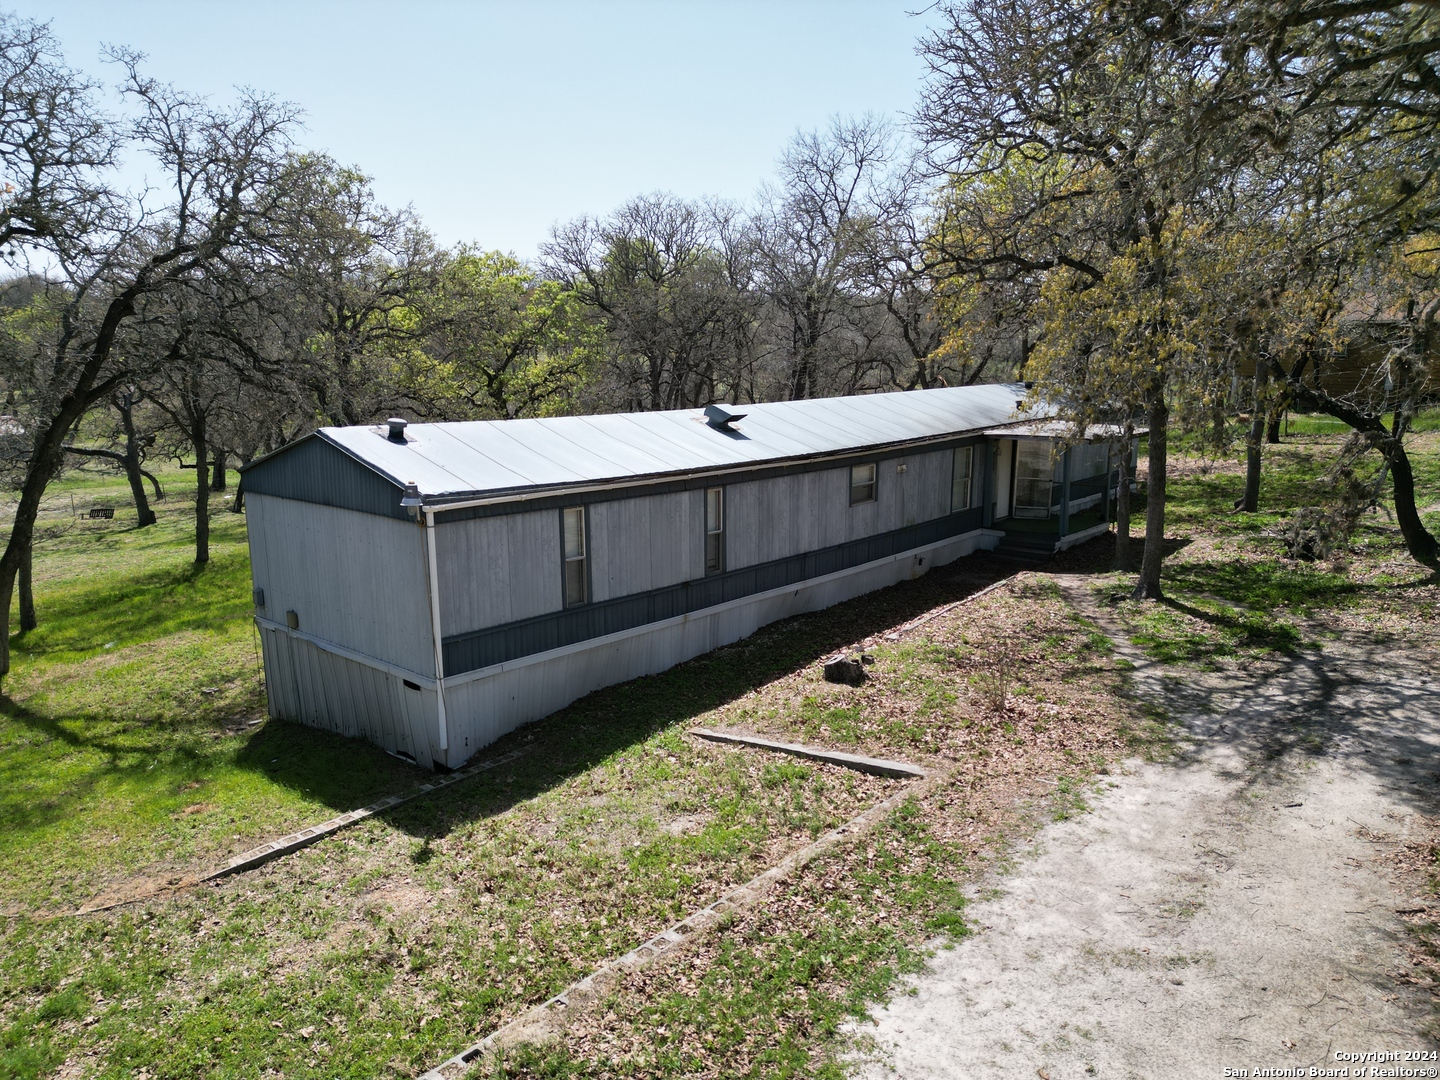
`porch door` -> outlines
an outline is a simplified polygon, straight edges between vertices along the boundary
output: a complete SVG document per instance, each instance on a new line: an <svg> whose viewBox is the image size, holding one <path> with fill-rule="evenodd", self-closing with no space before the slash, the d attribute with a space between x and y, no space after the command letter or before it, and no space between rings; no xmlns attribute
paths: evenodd
<svg viewBox="0 0 1440 1080"><path fill-rule="evenodd" d="M1052 486L1053 468L1050 455L1050 442L1046 439L1022 439L1018 441L1016 460L1016 475L1014 516L1018 518L1043 519L1049 517L1052 498Z"/></svg>
<svg viewBox="0 0 1440 1080"><path fill-rule="evenodd" d="M1011 513L1012 472L1015 442L1012 438L995 441L994 465L995 469L993 519L997 521L1009 517Z"/></svg>

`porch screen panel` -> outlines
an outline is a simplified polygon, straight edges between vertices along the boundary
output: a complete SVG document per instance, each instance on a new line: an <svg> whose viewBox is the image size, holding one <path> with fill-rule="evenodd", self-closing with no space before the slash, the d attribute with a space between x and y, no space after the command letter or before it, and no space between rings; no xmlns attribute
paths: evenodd
<svg viewBox="0 0 1440 1080"><path fill-rule="evenodd" d="M1040 439L1021 439L1018 443L1016 459L1015 502L1012 515L1019 518L1043 519L1050 516L1053 468L1049 441Z"/></svg>

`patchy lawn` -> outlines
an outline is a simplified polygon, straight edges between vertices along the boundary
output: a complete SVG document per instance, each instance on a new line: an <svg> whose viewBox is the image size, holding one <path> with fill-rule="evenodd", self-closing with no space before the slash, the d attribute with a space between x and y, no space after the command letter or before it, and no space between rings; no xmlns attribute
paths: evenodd
<svg viewBox="0 0 1440 1080"><path fill-rule="evenodd" d="M926 762L946 773L942 783L908 802L870 834L811 863L767 902L737 916L727 931L654 968L631 974L603 1006L572 1027L559 1046L520 1048L479 1066L475 1075L489 1077L842 1076L840 1024L862 1017L871 1002L883 998L899 975L919 970L937 944L964 936L963 889L1005 860L1013 844L1046 817L1063 818L1083 810L1089 793L1118 758L1164 747L1163 729L1153 721L1136 722L1115 697L1117 678L1108 641L1073 613L1050 580L1026 573L993 593L939 617L898 642L879 634L869 640L872 679L859 688L825 684L816 666L792 673L719 710L709 722ZM1003 711L976 683L996 636L1022 644L1008 657L1018 673Z"/></svg>
<svg viewBox="0 0 1440 1080"><path fill-rule="evenodd" d="M1139 646L1160 661L1203 667L1263 663L1337 633L1361 633L1374 641L1434 645L1440 613L1440 580L1408 557L1388 499L1362 518L1348 545L1327 562L1309 562L1288 558L1279 534L1294 507L1322 503L1330 486L1326 476L1344 438L1325 429L1265 447L1260 511L1251 515L1232 511L1244 487L1241 463L1177 455L1169 486L1168 529L1176 549L1166 556L1163 580L1166 598L1158 604L1130 602L1131 576L1110 574L1099 580L1105 597ZM1417 480L1417 500L1428 529L1440 532L1440 434L1430 424L1407 442ZM1143 529L1143 510L1137 510L1136 529Z"/></svg>
<svg viewBox="0 0 1440 1080"><path fill-rule="evenodd" d="M640 1039L661 1071L766 1072L809 1060L829 1070L830 1032L920 959L935 932L963 933L961 885L1036 809L1065 814L1081 806L1088 779L1129 746L1119 708L1103 708L1114 678L1108 655L1041 579L1027 577L896 642L886 632L1009 573L979 558L822 613L791 620L670 672L605 690L502 741L494 752L525 751L506 766L409 804L251 874L83 918L62 915L117 879L164 880L267 837L416 782L417 771L363 744L263 718L240 519L217 514L214 562L198 573L190 566L187 507L168 502L154 530L85 522L46 541L36 556L40 630L19 638L0 731L6 787L0 800L7 917L0 924L0 1076L407 1076L429 1066L893 792L897 782L688 737L688 727L743 724L958 769L924 801L913 801L864 841L819 860L761 908L689 954L694 986L666 983L677 971L663 964L647 1012L629 1013L623 986L608 1039L574 1044L569 1062L631 1061L625 1038ZM1012 619L1016 670L1003 712L971 683L986 664L976 629L989 617ZM834 688L818 679L818 660L855 641L871 641L873 680L861 688ZM704 1019L703 1060L658 1030L681 1032ZM854 715L849 733L826 717Z"/></svg>
<svg viewBox="0 0 1440 1080"><path fill-rule="evenodd" d="M773 730L829 737L812 716L851 709L860 721L844 744L964 768L927 802L910 804L863 845L819 861L756 918L794 909L785 938L757 923L705 943L706 987L745 986L710 1023L728 1070L828 1055L826 1033L916 962L935 931L964 932L960 882L1006 836L1008 805L1033 796L1060 813L1076 806L1088 776L1123 746L1118 714L1072 718L1062 667L1080 679L1106 670L1108 658L1039 583L1017 599L1002 589L982 604L1054 607L1022 631L1033 636L1002 714L969 689L981 657L942 620L901 642L884 642L887 630L997 580L1009 570L978 559L819 614L788 621L673 671L605 690L504 740L494 752L525 751L506 766L406 805L251 874L81 918L63 914L116 882L163 882L263 839L414 784L423 774L367 745L263 718L263 692L250 620L242 517L217 512L210 566L191 565L188 503L172 496L150 530L127 523L119 478L80 474L51 497L59 507L35 558L39 630L13 638L15 665L0 716L0 848L7 870L0 895L0 1076L411 1076L895 791L897 782L688 737L690 725L731 725L754 710ZM873 682L853 691L820 682L817 662L838 647L874 639ZM69 519L70 494L80 515L90 503L122 506L114 522ZM665 999L678 1016L695 1006L681 993ZM1042 741L1055 764L1029 756Z"/></svg>
<svg viewBox="0 0 1440 1080"><path fill-rule="evenodd" d="M218 860L265 837L361 804L377 794L413 783L419 772L379 751L330 734L282 725L259 727L265 716L264 693L252 615L244 517L227 512L223 494L213 500L212 561L200 569L193 564L193 505L181 486L194 475L160 474L172 497L156 505L158 524L137 530L123 477L87 469L73 473L49 495L34 560L38 629L12 636L12 670L0 699L0 860L8 871L0 880L0 912L72 909L118 878L141 874L164 880L180 868ZM94 505L114 505L118 512L111 522L71 516L72 497L77 515Z"/></svg>

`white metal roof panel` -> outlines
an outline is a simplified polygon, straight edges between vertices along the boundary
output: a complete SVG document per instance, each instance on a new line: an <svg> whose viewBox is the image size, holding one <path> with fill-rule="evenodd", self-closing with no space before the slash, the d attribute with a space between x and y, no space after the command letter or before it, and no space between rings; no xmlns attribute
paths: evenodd
<svg viewBox="0 0 1440 1080"><path fill-rule="evenodd" d="M1014 384L987 385L736 406L746 416L729 432L705 424L700 410L510 420L409 424L404 445L388 440L385 425L319 429L320 436L399 484L414 482L426 499L440 502L507 493L530 488L562 488L831 456L985 430L1023 419L1016 411L1024 389Z"/></svg>

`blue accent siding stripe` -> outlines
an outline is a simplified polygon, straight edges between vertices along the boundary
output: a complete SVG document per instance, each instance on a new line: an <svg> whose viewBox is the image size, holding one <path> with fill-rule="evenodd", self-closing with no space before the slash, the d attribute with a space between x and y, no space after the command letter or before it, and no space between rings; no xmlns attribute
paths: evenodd
<svg viewBox="0 0 1440 1080"><path fill-rule="evenodd" d="M748 596L804 582L981 528L982 510L977 507L934 520L839 545L701 579L445 638L442 644L445 674L452 676L682 615Z"/></svg>

